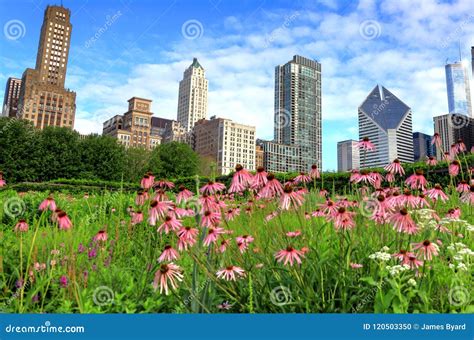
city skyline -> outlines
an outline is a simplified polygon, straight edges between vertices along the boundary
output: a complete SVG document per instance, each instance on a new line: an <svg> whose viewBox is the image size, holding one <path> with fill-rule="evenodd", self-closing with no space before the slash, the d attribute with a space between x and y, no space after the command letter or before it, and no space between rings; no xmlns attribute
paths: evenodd
<svg viewBox="0 0 474 340"><path fill-rule="evenodd" d="M76 129L83 133L101 131L103 121L123 111L123 102L133 95L153 99L156 116L175 119L179 78L194 56L205 66L210 85L208 114L231 119L243 124L257 125L257 138L273 139L273 68L297 54L320 61L323 66L323 169L336 169L337 160L336 141L357 137L357 117L354 111L375 83L383 83L413 109L413 130L432 134L432 117L446 113L446 90L443 66L446 58L453 60L458 56L458 43L461 39L464 56L473 44L474 18L465 14L474 12L470 3L438 4L427 2L416 11L401 4L361 2L354 4L326 1L313 6L305 2L280 2L269 4L244 2L239 10L228 4L213 5L208 2L183 7L173 1L160 4L128 2L91 5L84 1L64 2L72 13L71 21L74 26L66 86L77 91ZM25 27L24 36L18 39L2 39L0 46L3 52L0 80L5 83L8 77L20 77L23 69L31 66L41 25L38 16L44 4L38 10L29 2L18 1L18 6L0 14L4 24L19 19ZM197 20L197 38L192 37L183 29L189 20ZM420 23L419 13L432 13L429 22L440 22L436 29L428 29L430 23ZM419 23L421 27L415 38L410 28ZM218 18L206 16L209 11L220 13ZM372 24L375 34L362 30ZM440 12L448 20L442 21L435 12ZM152 6L155 13L148 13L144 8ZM124 28L135 27L126 35ZM316 11L320 9L326 15L320 16ZM398 17L404 17L403 26ZM93 82L84 81L93 77Z"/></svg>

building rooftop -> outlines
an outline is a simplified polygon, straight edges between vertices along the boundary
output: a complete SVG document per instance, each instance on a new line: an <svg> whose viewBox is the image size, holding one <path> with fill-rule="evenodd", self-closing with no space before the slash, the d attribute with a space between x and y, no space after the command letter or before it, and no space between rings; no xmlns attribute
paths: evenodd
<svg viewBox="0 0 474 340"><path fill-rule="evenodd" d="M203 69L203 68L199 62L198 62L197 58L193 58L193 62L191 66L196 67L194 68L199 68Z"/></svg>
<svg viewBox="0 0 474 340"><path fill-rule="evenodd" d="M362 111L384 130L393 129L397 128L407 113L411 109L391 92L381 85L377 85L371 92L360 106L359 109Z"/></svg>

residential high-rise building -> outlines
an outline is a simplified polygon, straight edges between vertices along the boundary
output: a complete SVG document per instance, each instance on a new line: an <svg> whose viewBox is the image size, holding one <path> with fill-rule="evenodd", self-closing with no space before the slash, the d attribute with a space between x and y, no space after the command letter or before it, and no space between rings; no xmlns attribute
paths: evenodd
<svg viewBox="0 0 474 340"><path fill-rule="evenodd" d="M435 146L431 142L432 136L419 132L414 132L413 135L414 157L415 162L424 160L428 157L436 157L436 153Z"/></svg>
<svg viewBox="0 0 474 340"><path fill-rule="evenodd" d="M474 46L472 46L471 49L471 70L472 68L471 72L472 78L474 81Z"/></svg>
<svg viewBox="0 0 474 340"><path fill-rule="evenodd" d="M208 81L205 77L205 71L196 58L194 58L192 63L185 71L182 79L179 84L178 106L177 113L177 120L186 131L191 131L197 121L203 119L207 119L208 91Z"/></svg>
<svg viewBox="0 0 474 340"><path fill-rule="evenodd" d="M472 109L470 87L470 82L467 68L461 61L454 63L445 65L447 92L449 113L462 114L472 118Z"/></svg>
<svg viewBox="0 0 474 340"><path fill-rule="evenodd" d="M441 141L441 147L436 149L436 155L439 160L443 159L443 152L450 152L450 147L459 140L462 140L469 151L474 145L474 118L471 118L464 115L454 114L446 114L434 117L433 116L434 126L434 131L440 135Z"/></svg>
<svg viewBox="0 0 474 340"><path fill-rule="evenodd" d="M36 61L35 69L26 69L23 74L18 109L22 118L31 121L35 127L42 129L47 126L57 126L73 128L74 124L76 106L75 102L76 93L64 88L71 39L72 27L70 21L70 11L62 6L47 6L44 15Z"/></svg>
<svg viewBox="0 0 474 340"><path fill-rule="evenodd" d="M108 135L113 137L126 146L141 147L151 149L160 144L162 138L159 134L160 130L156 126L160 124L156 122L154 127L152 122L151 101L152 100L134 97L128 100L129 106L128 111L124 114L115 116L103 123L103 135Z"/></svg>
<svg viewBox="0 0 474 340"><path fill-rule="evenodd" d="M361 168L385 166L397 158L402 162L413 163L412 111L409 107L384 87L377 85L370 93L358 109L359 127L359 134L360 140L368 137L375 146L375 150L366 152L361 151L360 158Z"/></svg>
<svg viewBox="0 0 474 340"><path fill-rule="evenodd" d="M359 148L357 145L358 141L354 140L346 140L337 143L338 161L338 171L343 172L355 169L359 169L360 165L360 157Z"/></svg>
<svg viewBox="0 0 474 340"><path fill-rule="evenodd" d="M265 152L277 152L277 154L264 157L269 160L267 170L272 172L289 171L308 171L314 163L320 168L322 167L322 131L321 108L321 64L314 60L295 55L291 61L275 68L275 114L274 141L264 146ZM298 159L289 161L290 155L297 155ZM293 147L299 148L297 152ZM280 147L275 144L285 145Z"/></svg>
<svg viewBox="0 0 474 340"><path fill-rule="evenodd" d="M194 140L194 150L201 156L216 163L216 170L218 174L228 174L235 170L235 167L238 163L248 170L255 170L255 162L256 158L255 154L256 146L256 142L255 127L237 123L230 120L213 116L208 120L202 119L196 123L193 130Z"/></svg>
<svg viewBox="0 0 474 340"><path fill-rule="evenodd" d="M10 77L7 81L4 95L3 110L3 116L10 117L17 117L18 104L20 92L21 84L21 79Z"/></svg>

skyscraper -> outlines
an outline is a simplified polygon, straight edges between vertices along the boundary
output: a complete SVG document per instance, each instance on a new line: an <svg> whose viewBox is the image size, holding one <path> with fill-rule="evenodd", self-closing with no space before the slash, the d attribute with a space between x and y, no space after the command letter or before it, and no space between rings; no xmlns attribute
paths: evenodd
<svg viewBox="0 0 474 340"><path fill-rule="evenodd" d="M466 115L472 118L472 111L470 87L470 83L467 68L462 62L458 62L445 65L446 81L447 88L448 104L449 113L453 113Z"/></svg>
<svg viewBox="0 0 474 340"><path fill-rule="evenodd" d="M402 162L413 163L412 111L409 107L383 86L377 85L371 92L360 106L358 111L359 123L359 135L360 139L368 137L376 147L374 151L365 152L361 151L360 159L361 163L361 168L385 166L397 158Z"/></svg>
<svg viewBox="0 0 474 340"><path fill-rule="evenodd" d="M469 151L474 145L474 118L471 118L464 115L452 114L446 114L434 117L433 116L434 126L434 131L440 135L441 139L441 147L436 149L436 155L439 160L443 159L443 153L450 151L451 146L459 140L462 140Z"/></svg>
<svg viewBox="0 0 474 340"><path fill-rule="evenodd" d="M3 110L3 115L7 117L17 117L18 104L21 86L21 79L9 77L7 81L4 95Z"/></svg>
<svg viewBox="0 0 474 340"><path fill-rule="evenodd" d="M178 122L184 127L187 132L191 131L197 121L203 119L207 119L208 89L208 81L205 77L205 71L196 58L194 58L192 63L185 71L182 79L179 84L179 90L177 116Z"/></svg>
<svg viewBox="0 0 474 340"><path fill-rule="evenodd" d="M472 46L471 49L471 69L472 69L471 71L472 79L474 79L474 46Z"/></svg>
<svg viewBox="0 0 474 340"><path fill-rule="evenodd" d="M322 144L321 99L321 64L314 60L295 55L292 60L283 65L275 66L275 101L274 105L275 111L274 143L295 146L299 148L299 157L297 169L291 169L295 171L308 171L314 163L320 168L322 167ZM266 169L270 171L279 171L279 169Z"/></svg>
<svg viewBox="0 0 474 340"><path fill-rule="evenodd" d="M341 172L347 171L355 169L359 169L360 165L360 154L359 149L357 146L358 141L352 140L342 141L337 143L338 161L338 171Z"/></svg>
<svg viewBox="0 0 474 340"><path fill-rule="evenodd" d="M27 69L23 72L19 103L19 110L22 118L31 121L37 129L49 126L60 126L73 128L74 124L76 105L75 106L76 93L64 88L72 29L70 21L70 11L62 6L47 6L44 15L36 61L35 69Z"/></svg>
<svg viewBox="0 0 474 340"><path fill-rule="evenodd" d="M414 161L422 161L429 157L436 156L436 151L434 146L431 142L432 136L419 132L413 132L414 157Z"/></svg>

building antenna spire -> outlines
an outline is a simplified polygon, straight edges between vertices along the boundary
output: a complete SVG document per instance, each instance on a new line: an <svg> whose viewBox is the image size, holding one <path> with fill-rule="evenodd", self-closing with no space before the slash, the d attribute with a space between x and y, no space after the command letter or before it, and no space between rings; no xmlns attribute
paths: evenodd
<svg viewBox="0 0 474 340"><path fill-rule="evenodd" d="M462 57L461 44L461 40L459 40L458 49L459 47L459 61L462 62Z"/></svg>

